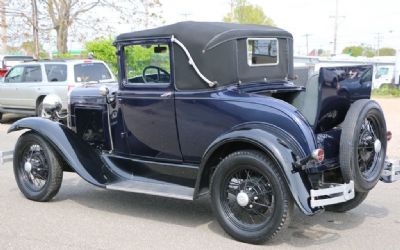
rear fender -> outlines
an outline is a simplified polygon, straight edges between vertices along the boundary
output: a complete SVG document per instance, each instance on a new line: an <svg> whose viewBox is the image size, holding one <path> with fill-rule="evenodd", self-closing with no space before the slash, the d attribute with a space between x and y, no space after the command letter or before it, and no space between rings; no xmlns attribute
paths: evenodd
<svg viewBox="0 0 400 250"><path fill-rule="evenodd" d="M201 178L204 178L203 173L207 165L208 161L216 150L226 144L232 142L242 142L249 143L269 155L278 165L280 170L283 175L294 200L304 214L311 215L319 210L311 207L310 204L310 193L311 185L307 177L298 172L294 173L291 171L293 170L294 156L293 151L277 136L267 131L257 128L255 129L237 130L223 135L215 140L206 152L201 163L197 180L195 194L195 199L199 194Z"/></svg>
<svg viewBox="0 0 400 250"><path fill-rule="evenodd" d="M28 129L43 137L58 153L75 172L88 182L99 187L105 187L106 180L102 172L104 168L104 164L101 160L100 155L95 152L90 145L77 136L74 132L67 127L59 123L51 121L47 119L39 118L25 118L16 122L8 129L8 133L24 129Z"/></svg>

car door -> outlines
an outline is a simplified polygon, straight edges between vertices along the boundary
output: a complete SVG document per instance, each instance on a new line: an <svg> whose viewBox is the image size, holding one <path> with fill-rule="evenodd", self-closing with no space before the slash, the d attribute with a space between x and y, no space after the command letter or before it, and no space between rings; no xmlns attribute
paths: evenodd
<svg viewBox="0 0 400 250"><path fill-rule="evenodd" d="M165 43L151 44L134 44L124 46L123 51L124 65L121 65L123 79L117 96L124 123L124 136L129 149L129 154L135 157L144 157L158 160L181 161L182 158L179 144L175 114L174 90L172 82L170 60L171 57L169 45ZM125 148L121 148L116 151L127 151Z"/></svg>
<svg viewBox="0 0 400 250"><path fill-rule="evenodd" d="M42 87L43 87L42 79L42 69L41 65L25 65L23 73L22 82L17 84L17 90L19 95L20 105L25 109L36 110L36 102Z"/></svg>
<svg viewBox="0 0 400 250"><path fill-rule="evenodd" d="M22 66L15 66L7 73L3 80L0 84L0 106L4 108L20 108L22 107L21 102L21 97L19 94L18 89L21 83L22 83L23 77L24 67Z"/></svg>

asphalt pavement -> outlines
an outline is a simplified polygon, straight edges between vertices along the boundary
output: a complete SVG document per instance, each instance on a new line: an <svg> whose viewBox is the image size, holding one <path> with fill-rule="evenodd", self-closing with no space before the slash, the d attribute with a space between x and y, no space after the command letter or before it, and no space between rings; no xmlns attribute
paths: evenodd
<svg viewBox="0 0 400 250"><path fill-rule="evenodd" d="M379 183L370 193L364 203L352 211L341 214L326 212L310 217L304 215L296 208L289 228L272 241L264 245L256 246L238 242L229 237L221 228L213 217L208 198L192 202L138 194L104 190L90 185L74 173L65 173L61 190L52 202L40 203L27 200L20 192L15 182L11 163L6 163L0 170L0 249L295 249L299 248L314 249L400 249L400 182L392 184ZM379 100L384 109L389 129L393 131L394 137L389 146L389 156L400 158L400 136L396 134L396 130L400 134L400 99ZM12 149L20 133L6 134L9 124L21 117L6 115L4 124L0 124L0 150Z"/></svg>

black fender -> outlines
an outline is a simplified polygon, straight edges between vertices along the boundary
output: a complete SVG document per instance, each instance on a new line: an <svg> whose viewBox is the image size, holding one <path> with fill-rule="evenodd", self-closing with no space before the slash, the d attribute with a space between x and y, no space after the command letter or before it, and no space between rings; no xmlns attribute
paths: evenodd
<svg viewBox="0 0 400 250"><path fill-rule="evenodd" d="M101 159L100 154L97 154L93 148L74 133L74 132L64 125L47 119L40 118L34 117L36 118L24 118L12 124L8 130L8 133L24 129L28 129L43 137L58 153L73 170L86 181L94 185L101 187L105 187L106 180L102 172L104 168L104 164Z"/></svg>
<svg viewBox="0 0 400 250"><path fill-rule="evenodd" d="M210 158L217 149L226 144L232 142L245 142L253 145L269 155L278 165L295 202L303 213L307 215L315 214L320 209L315 209L310 206L310 193L311 185L308 179L304 174L297 172L293 172L293 164L295 161L295 155L289 145L288 145L279 137L265 130L258 128L254 128L252 129L246 129L231 131L217 138L209 147L203 157L199 170L195 191L195 198L199 197L199 192L202 175Z"/></svg>

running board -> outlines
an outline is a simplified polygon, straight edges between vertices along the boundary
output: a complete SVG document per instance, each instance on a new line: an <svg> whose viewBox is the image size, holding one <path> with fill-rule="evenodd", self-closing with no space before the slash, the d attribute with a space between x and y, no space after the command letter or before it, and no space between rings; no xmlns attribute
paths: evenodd
<svg viewBox="0 0 400 250"><path fill-rule="evenodd" d="M110 190L114 190L152 195L172 198L186 200L193 200L194 188L184 186L169 184L150 182L146 182L130 180L125 180L127 181L123 181L108 185L105 187Z"/></svg>
<svg viewBox="0 0 400 250"><path fill-rule="evenodd" d="M13 150L9 151L0 151L0 165L1 167L4 163L9 162L13 160L13 152L14 154Z"/></svg>
<svg viewBox="0 0 400 250"><path fill-rule="evenodd" d="M354 186L354 182L350 180L350 183L340 184L331 184L331 187L327 188L318 189L318 190L311 189L310 193L311 199L311 208L321 207L334 204L345 202L354 198L355 196Z"/></svg>

